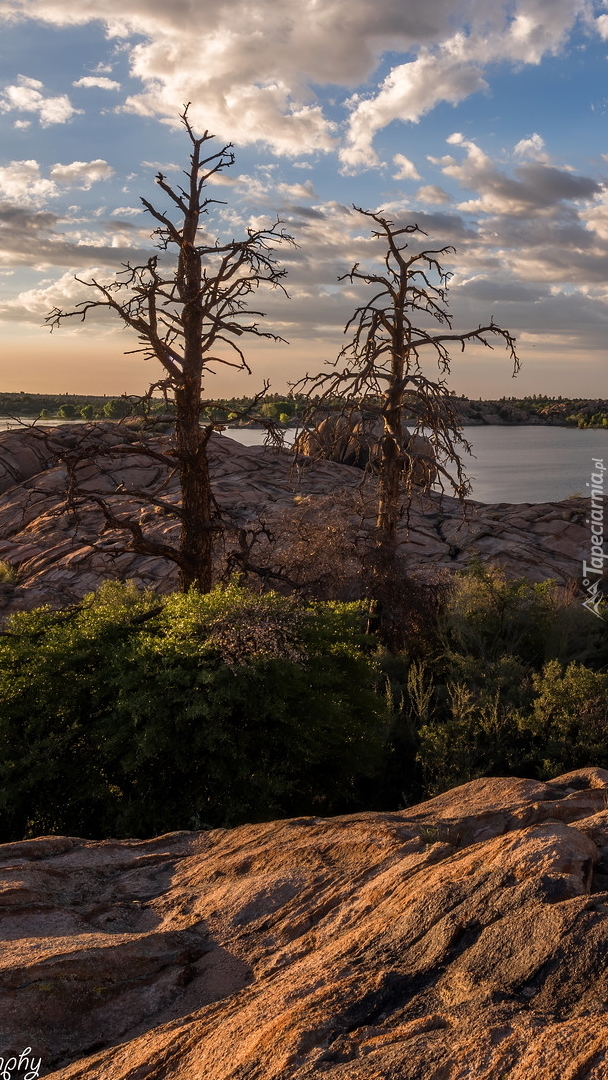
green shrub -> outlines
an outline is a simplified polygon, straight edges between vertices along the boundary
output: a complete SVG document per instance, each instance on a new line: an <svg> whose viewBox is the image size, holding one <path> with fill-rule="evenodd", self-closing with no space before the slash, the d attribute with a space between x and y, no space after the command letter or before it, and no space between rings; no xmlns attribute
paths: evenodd
<svg viewBox="0 0 608 1080"><path fill-rule="evenodd" d="M358 780L378 767L386 721L385 701L375 692L376 666L363 649L362 612L358 604L320 603L308 606L272 593L259 597L233 585L204 596L194 592L163 597L139 593L131 586L108 582L74 609L57 613L44 608L12 617L0 642L0 839L5 840L51 832L104 836L152 835L173 829L228 825L290 814L335 812L356 802Z"/></svg>
<svg viewBox="0 0 608 1080"><path fill-rule="evenodd" d="M15 566L8 561L2 560L0 563L0 583L7 584L14 584L18 579L18 572Z"/></svg>
<svg viewBox="0 0 608 1080"><path fill-rule="evenodd" d="M520 728L532 737L537 759L537 773L542 778L549 778L572 770L589 766L608 768L608 673L594 671L580 664L570 663L564 671L556 660L546 664L541 674L534 675L533 682L536 693L531 713L521 719Z"/></svg>
<svg viewBox="0 0 608 1080"><path fill-rule="evenodd" d="M440 616L438 631L438 649L446 655L467 655L477 662L478 673L484 674L485 661L507 655L517 657L529 668L540 669L545 661L556 659L566 663L576 660L599 666L608 663L608 637L606 624L593 618L583 609L580 596L575 589L561 586L552 580L537 583L522 579L508 579L502 570L475 563L462 573L456 575Z"/></svg>
<svg viewBox="0 0 608 1080"><path fill-rule="evenodd" d="M103 405L103 415L109 419L122 419L132 414L133 410L132 402L125 398L120 399L111 399Z"/></svg>

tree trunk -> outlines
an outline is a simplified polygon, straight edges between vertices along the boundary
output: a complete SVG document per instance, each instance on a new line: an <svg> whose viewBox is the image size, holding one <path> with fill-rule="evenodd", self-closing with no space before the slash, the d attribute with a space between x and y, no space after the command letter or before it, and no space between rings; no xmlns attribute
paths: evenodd
<svg viewBox="0 0 608 1080"><path fill-rule="evenodd" d="M175 390L176 428L176 447L182 496L182 521L179 548L181 559L179 574L179 588L184 592L193 586L203 593L209 592L212 586L212 501L207 452L207 441L199 423L200 386L199 380L191 379Z"/></svg>
<svg viewBox="0 0 608 1080"><path fill-rule="evenodd" d="M397 553L397 530L400 514L400 492L403 468L402 453L403 430L402 415L402 385L404 361L400 350L395 349L392 360L391 380L388 387L382 412L384 427L381 448L377 526L383 534L383 545L389 557Z"/></svg>

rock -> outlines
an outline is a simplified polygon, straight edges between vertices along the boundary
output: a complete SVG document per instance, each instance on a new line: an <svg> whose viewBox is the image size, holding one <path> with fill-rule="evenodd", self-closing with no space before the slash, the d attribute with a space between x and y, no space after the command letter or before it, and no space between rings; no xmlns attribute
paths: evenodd
<svg viewBox="0 0 608 1080"><path fill-rule="evenodd" d="M294 442L296 451L316 459L327 460L365 469L369 466L375 467L380 457L383 425L377 414L364 414L358 409L349 414L331 413L312 430L303 430ZM412 469L412 483L421 487L433 483L438 473L434 465L435 456L432 444L428 438L415 434L411 434L405 429L407 452L411 455L407 470Z"/></svg>
<svg viewBox="0 0 608 1080"><path fill-rule="evenodd" d="M162 460L170 446L169 435L148 438L144 445L160 457L142 455L137 448L138 433L122 424L60 426L50 433L28 430L0 433L0 462L12 483L0 497L0 559L16 569L16 578L0 583L0 617L43 604L59 607L76 602L107 578L132 579L139 585L167 591L177 586L173 563L124 550L121 534L105 531L102 512L94 503L81 499L77 516L65 512L67 460L81 440L84 450L99 442L105 454L98 460L85 458L76 470L81 490L102 493L117 515L135 515L144 530L155 539L176 543L179 525L146 499L147 494L157 492L169 503L179 501L178 479ZM485 564L501 566L509 576L541 581L551 578L563 583L580 578L582 560L589 551L585 499L576 496L560 503L528 504L467 504L466 516L457 499L435 493L414 496L409 517L404 516L398 535L402 553L407 556L412 572L430 576L466 566L473 557ZM328 499L335 509L343 498L357 504L344 519L353 536L371 536L375 527L375 482L355 467L300 455L295 462L292 453L259 446L245 446L223 435L213 435L209 445L211 479L218 503L239 526L262 519L280 534L282 520L302 499L319 508L319 529L325 529Z"/></svg>
<svg viewBox="0 0 608 1080"><path fill-rule="evenodd" d="M546 783L512 778L484 778L401 812L350 815L333 819L303 818L200 833L174 833L152 840L90 841L69 837L47 837L0 846L2 958L0 962L0 1056L6 1059L27 1046L57 1080L137 1080L144 1077L183 1080L386 1080L604 1080L608 1074L608 898L605 860L608 853L608 771L584 768Z"/></svg>

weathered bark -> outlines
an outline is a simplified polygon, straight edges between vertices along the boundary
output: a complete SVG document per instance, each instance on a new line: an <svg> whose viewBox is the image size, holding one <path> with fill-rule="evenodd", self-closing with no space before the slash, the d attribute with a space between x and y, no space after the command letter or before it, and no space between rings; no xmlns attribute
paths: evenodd
<svg viewBox="0 0 608 1080"><path fill-rule="evenodd" d="M200 388L190 383L175 389L176 432L175 445L182 497L182 514L179 550L182 558L179 567L179 588L186 592L192 585L202 592L209 592L212 583L213 542L212 519L212 496L207 453L208 436L199 425Z"/></svg>
<svg viewBox="0 0 608 1080"><path fill-rule="evenodd" d="M130 549L175 561L182 591L194 586L204 593L212 586L214 537L220 525L215 517L206 448L214 425L200 429L201 410L210 403L202 400L204 376L208 363L221 364L250 372L238 339L245 334L282 341L277 335L260 330L255 319L264 313L248 308L247 297L265 283L281 288L285 270L279 269L273 256L274 244L294 240L280 229L279 220L270 229L248 230L246 239L208 245L198 242L201 218L217 200L204 197L205 183L216 173L231 165L234 159L229 146L202 158L201 150L212 137L208 132L197 138L191 128L187 105L180 116L192 145L186 188L173 188L159 171L155 180L183 217L180 226L142 197L144 207L158 223L158 246L164 251L177 248L177 261L174 272L166 272L153 255L144 266L128 266L120 277L107 285L94 280L81 282L95 290L98 298L78 304L73 311L53 310L46 319L52 329L68 317L77 316L84 320L92 309L107 307L137 334L143 348L134 350L161 363L165 376L149 390L161 388L167 400L173 399L175 430L173 455L180 479L182 506L174 511L181 522L180 544L174 548L148 540L137 522L115 518L109 510L106 514L107 525L131 533Z"/></svg>

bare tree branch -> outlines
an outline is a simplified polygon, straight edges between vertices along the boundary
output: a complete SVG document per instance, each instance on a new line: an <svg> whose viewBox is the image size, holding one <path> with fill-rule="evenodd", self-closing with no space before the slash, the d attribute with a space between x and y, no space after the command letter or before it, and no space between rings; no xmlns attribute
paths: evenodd
<svg viewBox="0 0 608 1080"><path fill-rule="evenodd" d="M52 309L46 320L52 331L70 318L84 319L104 307L135 333L142 348L131 350L160 363L166 375L152 386L161 389L175 424L171 465L178 470L182 497L180 544L175 550L145 537L140 524L128 518L118 518L99 496L107 526L131 533L129 549L166 558L178 563L182 590L193 585L205 592L211 587L213 534L217 531L216 513L209 475L207 445L215 423L200 427L200 416L206 404L203 394L204 377L217 363L250 373L244 350L236 340L247 336L282 341L280 336L261 329L257 321L264 313L248 307L247 298L264 285L287 294L283 282L286 271L279 266L274 254L278 245L295 243L278 218L269 228L248 229L245 239L200 244L202 223L217 200L204 196L206 181L235 162L230 144L209 155L205 146L214 137L206 130L202 136L196 136L185 105L180 117L191 145L190 166L185 172L186 186L175 188L160 171L155 178L158 186L181 215L180 223L142 197L143 206L159 225L154 234L161 251L175 251L176 261L170 272L160 266L157 255L140 265L127 264L114 280L104 283L95 279L81 282L98 294L77 304L73 310ZM170 512L170 507L155 497L158 508ZM137 452L151 454L148 447Z"/></svg>
<svg viewBox="0 0 608 1080"><path fill-rule="evenodd" d="M372 236L385 244L383 272L361 270L359 263L338 279L374 287L372 299L356 308L343 331L352 335L328 370L305 378L291 385L292 391L306 389L309 397L317 393L321 404L337 403L342 412L369 401L381 417L382 432L379 438L379 483L377 525L387 551L396 554L398 522L411 503L416 462L426 467L427 488L436 474L463 500L470 488L462 466L461 453L469 448L461 433L459 420L451 406L448 387L444 380L433 381L422 369L421 360L425 349L429 350L443 376L450 373L449 343L459 343L463 351L471 341L493 349L491 337L501 339L512 360L514 377L520 369L513 336L493 322L463 333L452 332L452 318L447 306L447 286L451 275L443 269L440 260L455 251L451 246L408 252L407 236L426 235L415 223L398 229L381 211L373 212L354 206L354 210L373 222ZM433 470L429 455L410 451L411 437L404 424L406 409L415 414L417 432L429 438L435 454ZM431 326L415 324L413 320L420 314L431 319ZM448 327L448 333L433 333L432 321ZM455 466L456 476L452 477L445 466L449 462Z"/></svg>

